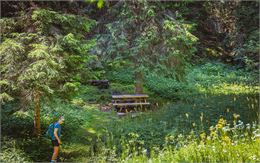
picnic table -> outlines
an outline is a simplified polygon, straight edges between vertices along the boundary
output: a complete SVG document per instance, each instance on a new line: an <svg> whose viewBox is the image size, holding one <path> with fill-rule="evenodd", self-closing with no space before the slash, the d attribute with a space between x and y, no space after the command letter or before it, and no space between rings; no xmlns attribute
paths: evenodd
<svg viewBox="0 0 260 163"><path fill-rule="evenodd" d="M150 105L150 103L146 101L149 96L145 94L126 94L124 95L112 95L112 101L113 107L114 105L117 110L117 111L121 112L122 111L126 111L128 109L134 108L134 109L138 107L142 108Z"/></svg>

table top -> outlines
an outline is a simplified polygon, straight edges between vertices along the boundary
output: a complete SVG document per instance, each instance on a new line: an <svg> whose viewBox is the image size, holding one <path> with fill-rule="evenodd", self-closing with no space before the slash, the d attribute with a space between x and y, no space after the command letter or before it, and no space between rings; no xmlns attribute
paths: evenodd
<svg viewBox="0 0 260 163"><path fill-rule="evenodd" d="M149 96L145 94L126 94L122 95L112 95L112 98L148 98Z"/></svg>

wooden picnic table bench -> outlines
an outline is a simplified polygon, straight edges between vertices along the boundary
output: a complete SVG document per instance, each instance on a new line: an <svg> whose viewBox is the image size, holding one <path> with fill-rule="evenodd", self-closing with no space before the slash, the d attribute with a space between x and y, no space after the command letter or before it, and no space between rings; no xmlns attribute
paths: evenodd
<svg viewBox="0 0 260 163"><path fill-rule="evenodd" d="M134 108L139 107L143 108L144 107L150 105L150 103L146 101L149 96L145 94L126 94L124 95L112 95L112 103L118 111L126 111L126 109Z"/></svg>

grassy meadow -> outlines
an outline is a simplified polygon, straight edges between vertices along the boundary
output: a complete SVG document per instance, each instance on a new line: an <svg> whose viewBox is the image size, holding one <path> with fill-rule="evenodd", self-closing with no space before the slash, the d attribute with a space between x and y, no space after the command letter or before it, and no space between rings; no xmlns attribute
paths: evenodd
<svg viewBox="0 0 260 163"><path fill-rule="evenodd" d="M69 100L65 101L55 97L43 98L41 115L42 119L42 136L37 138L31 136L33 126L33 111L29 105L20 111L15 102L11 102L3 106L2 113L2 143L1 162L38 162L43 161L48 162L52 153L51 142L43 136L50 122L50 114L53 109L65 116L65 123L62 127L62 137L63 143L61 147L60 160L64 162L188 162L260 162L259 100L259 86L255 76L243 70L238 70L231 66L216 62L212 62L190 67L184 81L180 82L174 79L147 73L145 77L145 92L149 95L150 107L137 113L129 113L123 117L118 117L113 109L106 112L100 111L100 106L111 102L111 94L118 92L124 93L133 91L134 86L131 77L131 69L122 69L116 72L107 73L110 84L110 89L101 89L88 85L82 85L77 94Z"/></svg>

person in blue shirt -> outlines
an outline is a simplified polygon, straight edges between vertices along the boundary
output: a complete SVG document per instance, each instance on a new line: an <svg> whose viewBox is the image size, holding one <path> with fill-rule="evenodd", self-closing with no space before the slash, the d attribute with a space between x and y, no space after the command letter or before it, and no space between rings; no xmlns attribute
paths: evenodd
<svg viewBox="0 0 260 163"><path fill-rule="evenodd" d="M61 124L63 124L65 119L64 120L64 116L61 116L58 121L54 124L54 133L52 135L52 144L54 148L53 154L52 156L51 163L55 163L58 156L59 150L59 146L62 144L61 139Z"/></svg>

